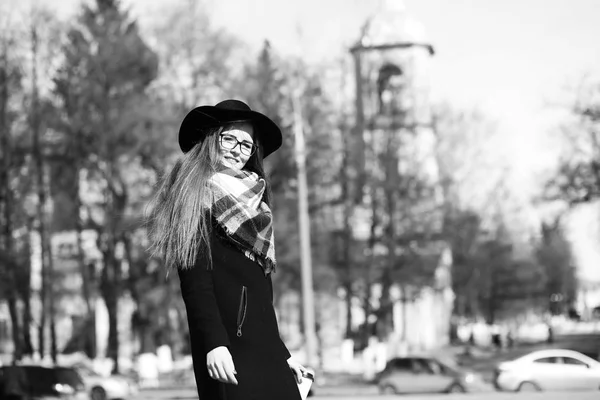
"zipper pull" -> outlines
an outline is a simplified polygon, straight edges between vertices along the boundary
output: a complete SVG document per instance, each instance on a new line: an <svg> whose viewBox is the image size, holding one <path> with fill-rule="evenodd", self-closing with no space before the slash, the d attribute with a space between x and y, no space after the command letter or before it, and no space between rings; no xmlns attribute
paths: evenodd
<svg viewBox="0 0 600 400"><path fill-rule="evenodd" d="M241 326L238 326L237 331L237 337L241 337L242 335Z"/></svg>

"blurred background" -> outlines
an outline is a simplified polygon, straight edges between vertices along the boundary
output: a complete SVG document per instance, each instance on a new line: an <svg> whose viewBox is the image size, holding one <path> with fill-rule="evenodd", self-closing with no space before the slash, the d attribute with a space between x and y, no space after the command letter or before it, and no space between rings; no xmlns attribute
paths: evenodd
<svg viewBox="0 0 600 400"><path fill-rule="evenodd" d="M48 364L80 362L102 375L135 373L142 386L161 386L165 381L192 382L187 322L177 278L167 274L161 259L151 256L144 218L156 182L181 154L175 137L183 116L193 107L236 97L270 116L284 131L283 147L265 161L273 188L278 269L274 276L275 301L282 337L294 355L323 374L350 374L371 382L391 358L421 353L442 355L483 368L500 360L498 353L557 344L597 359L600 354L600 64L600 4L593 0L453 0L306 0L302 1L168 0L4 0L0 8L0 361L9 365L13 359ZM309 252L302 251L300 225L309 220ZM303 296L302 278L311 286L310 302Z"/></svg>

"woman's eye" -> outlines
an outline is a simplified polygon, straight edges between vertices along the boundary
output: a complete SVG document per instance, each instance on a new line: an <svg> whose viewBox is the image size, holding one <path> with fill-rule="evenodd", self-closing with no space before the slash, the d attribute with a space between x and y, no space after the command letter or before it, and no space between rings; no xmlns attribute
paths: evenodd
<svg viewBox="0 0 600 400"><path fill-rule="evenodd" d="M247 150L249 151L252 150L253 146L252 144L244 143L242 143L242 147Z"/></svg>

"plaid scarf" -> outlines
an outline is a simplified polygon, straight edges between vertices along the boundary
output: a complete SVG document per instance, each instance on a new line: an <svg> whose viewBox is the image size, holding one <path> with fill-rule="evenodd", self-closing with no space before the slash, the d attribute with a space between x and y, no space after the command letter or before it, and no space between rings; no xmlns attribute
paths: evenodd
<svg viewBox="0 0 600 400"><path fill-rule="evenodd" d="M267 183L255 173L242 170L234 170L220 165L209 182L209 187L212 197L210 204L204 204L211 208L211 212L217 223L225 232L230 240L250 259L258 263L267 275L275 269L276 264L271 209L262 199Z"/></svg>

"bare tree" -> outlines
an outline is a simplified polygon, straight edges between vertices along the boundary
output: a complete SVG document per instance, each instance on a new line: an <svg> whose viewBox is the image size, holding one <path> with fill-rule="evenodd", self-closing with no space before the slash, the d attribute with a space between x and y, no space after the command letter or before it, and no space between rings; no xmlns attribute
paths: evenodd
<svg viewBox="0 0 600 400"><path fill-rule="evenodd" d="M550 301L547 304L549 311L554 314L558 314L566 312L572 306L576 300L577 284L576 269L574 263L571 245L564 235L564 229L562 223L562 219L559 215L553 221L542 223L540 240L536 245L536 257L538 261L544 268L547 281L545 292L546 299Z"/></svg>
<svg viewBox="0 0 600 400"><path fill-rule="evenodd" d="M124 286L122 266L125 260L118 252L122 237L121 232L127 229L125 216L130 200L131 189L127 181L128 166L135 162L135 153L144 137L139 127L145 123L146 90L157 75L158 60L156 55L143 40L136 24L120 6L117 0L97 0L95 4L83 5L77 23L69 30L68 35L74 45L72 55L66 49L62 69L66 76L78 76L85 85L85 93L70 92L66 97L77 101L74 106L79 114L87 117L84 121L87 131L75 131L89 140L86 148L89 152L85 173L87 181L98 189L97 197L83 207L88 210L87 222L97 233L97 245L102 255L103 264L101 269L99 289L108 310L109 322L109 336L107 354L114 362L114 371L119 372L118 356L119 350L117 305ZM74 91L79 88L70 86Z"/></svg>
<svg viewBox="0 0 600 400"><path fill-rule="evenodd" d="M241 42L225 30L214 27L211 23L209 7L205 1L187 0L176 0L163 8L163 18L150 27L149 34L155 43L156 50L161 59L160 74L154 85L159 92L169 96L178 107L178 112L182 114L197 105L214 103L223 98L226 93L235 93L233 74L237 72L234 57L243 47Z"/></svg>
<svg viewBox="0 0 600 400"><path fill-rule="evenodd" d="M574 121L570 123L565 123L561 128L565 141L564 152L554 176L549 179L545 187L544 199L550 201L561 200L571 207L584 203L589 203L600 199L600 85L598 81L585 80L577 92L577 99L570 109Z"/></svg>
<svg viewBox="0 0 600 400"><path fill-rule="evenodd" d="M14 137L14 123L16 118L14 104L15 93L19 93L22 89L22 72L18 67L16 31L10 19L2 21L0 37L0 156L1 160L0 177L0 206L1 212L0 219L2 228L0 235L2 239L0 253L1 298L7 300L12 329L11 335L14 343L14 359L20 359L24 350L22 335L23 330L18 313L18 301L17 280L18 262L13 234L16 225L17 205L15 201L14 185L18 162L14 154L15 150Z"/></svg>
<svg viewBox="0 0 600 400"><path fill-rule="evenodd" d="M54 271L48 211L49 177L43 138L45 127L42 123L42 114L39 90L39 48L38 27L41 15L34 11L34 16L31 20L30 32L31 48L31 104L29 118L29 124L32 135L32 157L35 168L37 199L37 229L41 243L41 266L42 272L41 301L41 311L38 337L39 341L38 348L41 355L45 354L46 318L49 317L50 348L51 359L56 363L58 350L56 340L55 312L53 287L54 283Z"/></svg>

